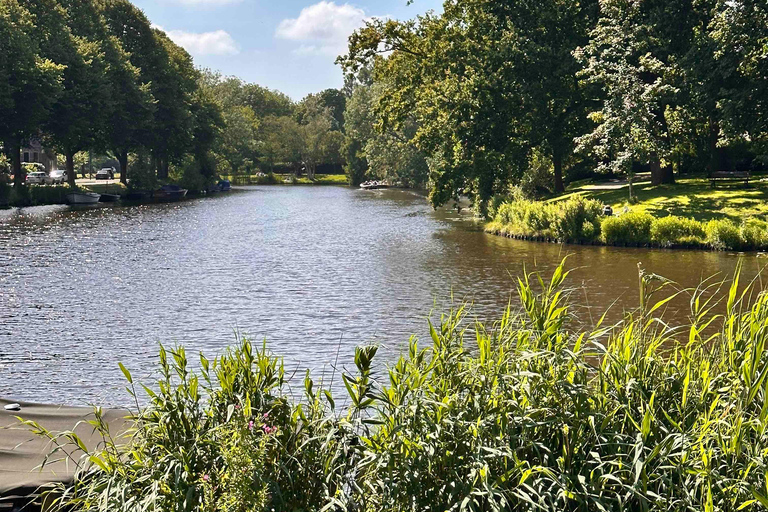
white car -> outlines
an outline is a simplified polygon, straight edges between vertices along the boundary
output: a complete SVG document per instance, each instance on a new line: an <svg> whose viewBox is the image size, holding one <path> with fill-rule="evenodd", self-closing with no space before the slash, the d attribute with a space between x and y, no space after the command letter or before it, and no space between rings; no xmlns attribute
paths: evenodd
<svg viewBox="0 0 768 512"><path fill-rule="evenodd" d="M54 170L50 172L46 183L53 184L61 184L65 183L66 179L66 170Z"/></svg>
<svg viewBox="0 0 768 512"><path fill-rule="evenodd" d="M45 172L39 171L35 171L27 174L26 182L29 184L33 184L44 185L47 180L47 176Z"/></svg>

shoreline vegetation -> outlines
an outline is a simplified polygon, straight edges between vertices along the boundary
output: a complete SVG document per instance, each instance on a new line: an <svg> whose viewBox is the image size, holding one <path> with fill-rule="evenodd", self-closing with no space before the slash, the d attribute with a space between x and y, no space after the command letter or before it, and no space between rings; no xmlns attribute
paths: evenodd
<svg viewBox="0 0 768 512"><path fill-rule="evenodd" d="M0 184L0 209L7 208L16 208L62 204L66 204L66 196L73 190L68 184L58 185L27 186L20 188L23 194L14 194L14 187ZM235 185L311 185L322 186L336 185L348 186L347 176L342 174L315 175L315 179L311 180L305 176L298 178L289 174L263 174L264 175L241 176L224 176ZM75 188L90 192L115 194L123 197L130 193L131 189L120 183L90 183L86 185L79 185ZM191 191L189 197L198 197L202 194Z"/></svg>
<svg viewBox="0 0 768 512"><path fill-rule="evenodd" d="M184 348L160 349L158 382L144 389L149 405L136 401L130 443L116 441L97 407L94 428L105 438L104 446L89 452L73 433L54 434L27 422L39 434L53 438L54 457L70 457L79 470L75 485L50 492L52 511L293 510L559 510L563 511L748 510L767 505L768 377L768 293L739 283L739 270L730 283L708 281L696 289L682 290L661 277L639 271L640 306L614 325L598 324L585 330L572 320L564 261L548 280L531 273L518 280L519 311L509 309L496 324L472 323L468 309L459 306L432 325L427 346L411 338L407 352L384 372L373 372L376 346L356 348L354 366L315 382L307 373L299 399L280 358L245 339L214 361L201 356L198 370L192 370ZM673 326L664 321L664 309L675 297L690 298L691 324ZM139 385L126 368L120 365L134 398ZM332 395L333 378L343 381L347 397ZM64 448L74 444L84 449L81 457Z"/></svg>
<svg viewBox="0 0 768 512"><path fill-rule="evenodd" d="M635 186L641 190L633 202L621 200L621 196L626 197L627 189L610 190L582 188L562 196L540 201L528 199L519 193L513 193L511 197L497 197L489 207L489 222L485 223L484 230L491 234L530 241L627 247L677 248L723 251L762 251L768 249L768 222L763 220L762 201L765 189L729 190L705 188L704 180L689 180L689 183L671 187ZM712 207L699 209L698 219L692 216L689 205L693 202L699 203L710 202ZM604 210L607 205L612 211L606 216Z"/></svg>

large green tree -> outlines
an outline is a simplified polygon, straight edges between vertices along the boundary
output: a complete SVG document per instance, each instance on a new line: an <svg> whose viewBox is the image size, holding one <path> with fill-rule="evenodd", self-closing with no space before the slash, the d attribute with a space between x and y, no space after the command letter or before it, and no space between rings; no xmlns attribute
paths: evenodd
<svg viewBox="0 0 768 512"><path fill-rule="evenodd" d="M54 6L47 0L30 0L27 4L38 20L45 20L45 24L40 32L41 49L46 57L65 66L63 74L63 92L54 104L42 128L51 144L65 156L69 183L75 187L74 155L80 151L90 149L103 141L112 101L108 76L110 63L108 59L121 53L110 36L100 12L93 1L63 0ZM64 10L65 17L51 15L51 8Z"/></svg>
<svg viewBox="0 0 768 512"><path fill-rule="evenodd" d="M600 20L592 32L591 42L579 53L585 65L584 77L592 83L603 88L605 95L601 106L591 116L596 123L595 131L581 138L582 147L594 151L605 167L615 170L631 171L633 164L650 164L653 184L674 183L673 166L676 152L709 153L709 167L714 170L721 125L720 100L727 76L716 62L715 45L709 32L717 2L705 0L602 0Z"/></svg>
<svg viewBox="0 0 768 512"><path fill-rule="evenodd" d="M61 92L60 82L62 67L41 55L35 17L15 0L0 0L0 39L3 43L3 48L0 52L0 131L0 140L9 156L17 187L24 183L20 152L22 144L31 137L39 135L39 126L50 114L50 108ZM53 16L63 16L63 12L56 6L51 6L54 10L49 14Z"/></svg>
<svg viewBox="0 0 768 512"><path fill-rule="evenodd" d="M137 8L127 0L107 0L103 6L103 15L111 33L119 42L120 48L125 54L126 65L112 68L109 77L113 97L106 135L106 144L119 161L121 170L121 182L127 185L129 173L128 165L130 153L150 144L154 117L156 110L156 102L152 92L152 87L156 69L162 66L163 49L156 37L149 21L141 10Z"/></svg>
<svg viewBox="0 0 768 512"><path fill-rule="evenodd" d="M429 14L404 23L387 20L375 20L351 37L349 55L340 60L350 73L373 61L376 81L388 88L378 102L379 129L401 131L408 122L415 121L418 127L412 142L429 156L432 188L430 198L436 206L465 193L473 198L482 206L494 193L502 191L525 171L531 149L538 146L550 153L555 164L556 188L563 189L563 162L572 150L572 139L584 130L584 118L591 99L575 76L580 66L571 53L580 45L586 43L591 22L596 16L596 1L574 2L563 0L548 0L536 3L489 0L447 0L442 15Z"/></svg>

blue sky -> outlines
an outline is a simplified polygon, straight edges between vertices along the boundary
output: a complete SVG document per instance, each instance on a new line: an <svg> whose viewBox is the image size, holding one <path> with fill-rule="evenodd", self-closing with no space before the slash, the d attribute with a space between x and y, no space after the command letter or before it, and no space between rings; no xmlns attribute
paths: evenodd
<svg viewBox="0 0 768 512"><path fill-rule="evenodd" d="M443 0L417 0L409 7L406 0L363 0L352 3L326 0L133 0L136 5L145 11L152 22L167 32L171 38L190 52L198 66L206 67L281 91L297 100L309 93L332 87L340 87L343 82L341 70L334 63L335 58L344 48L346 37L367 18L388 16L398 19L407 19L431 9L439 10Z"/></svg>

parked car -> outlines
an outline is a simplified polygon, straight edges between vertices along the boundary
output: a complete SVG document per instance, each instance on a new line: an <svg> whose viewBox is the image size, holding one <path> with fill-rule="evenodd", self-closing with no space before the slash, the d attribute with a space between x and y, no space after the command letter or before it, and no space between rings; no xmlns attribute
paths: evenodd
<svg viewBox="0 0 768 512"><path fill-rule="evenodd" d="M110 168L103 168L96 173L95 178L97 180L109 180L114 179L114 170Z"/></svg>
<svg viewBox="0 0 768 512"><path fill-rule="evenodd" d="M27 184L33 184L42 185L46 184L47 176L45 172L39 171L28 172L26 179Z"/></svg>
<svg viewBox="0 0 768 512"><path fill-rule="evenodd" d="M54 170L50 172L48 178L47 183L55 185L56 184L63 184L67 179L65 170Z"/></svg>

